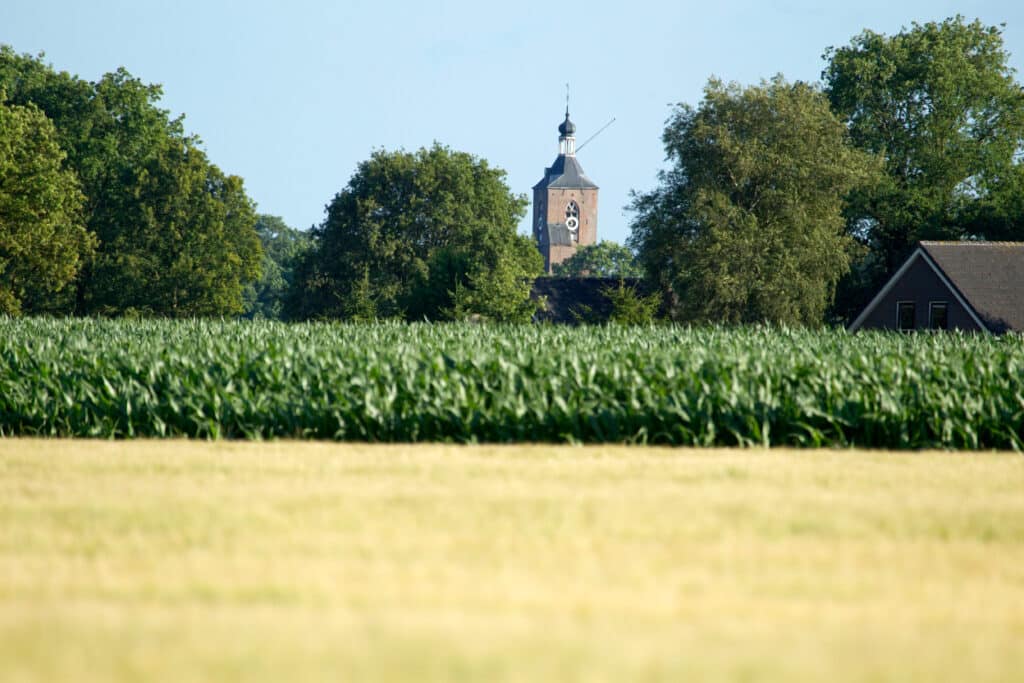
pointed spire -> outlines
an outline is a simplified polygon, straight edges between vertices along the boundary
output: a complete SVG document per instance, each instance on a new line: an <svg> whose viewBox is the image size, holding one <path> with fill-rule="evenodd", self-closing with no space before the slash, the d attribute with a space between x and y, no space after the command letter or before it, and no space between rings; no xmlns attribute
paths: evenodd
<svg viewBox="0 0 1024 683"><path fill-rule="evenodd" d="M569 108L569 85L567 82L566 87L566 106L565 119L560 125L558 129L560 134L559 141L559 154L567 156L575 156L575 137L576 127L570 119Z"/></svg>

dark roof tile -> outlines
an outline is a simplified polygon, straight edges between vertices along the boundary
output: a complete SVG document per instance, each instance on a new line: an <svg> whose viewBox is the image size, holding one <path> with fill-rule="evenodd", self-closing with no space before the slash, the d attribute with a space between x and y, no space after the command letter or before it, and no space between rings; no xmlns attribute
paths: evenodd
<svg viewBox="0 0 1024 683"><path fill-rule="evenodd" d="M953 242L923 241L919 245L960 292L991 331L1000 332L1010 329L1024 332L1024 242Z"/></svg>
<svg viewBox="0 0 1024 683"><path fill-rule="evenodd" d="M547 244L557 246L572 246L575 244L567 225L564 223L547 223L548 239Z"/></svg>
<svg viewBox="0 0 1024 683"><path fill-rule="evenodd" d="M599 188L585 174L579 162L575 156L560 155L551 167L546 169L544 178L535 185L533 189L542 188Z"/></svg>

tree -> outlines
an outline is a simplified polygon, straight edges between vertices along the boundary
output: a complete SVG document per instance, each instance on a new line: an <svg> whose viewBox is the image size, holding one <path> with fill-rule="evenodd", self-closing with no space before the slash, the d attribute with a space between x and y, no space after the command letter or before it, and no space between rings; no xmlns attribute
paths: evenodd
<svg viewBox="0 0 1024 683"><path fill-rule="evenodd" d="M558 276L575 277L603 277L636 278L643 277L643 270L632 251L627 247L606 240L597 244L582 246L570 258L554 267L554 274Z"/></svg>
<svg viewBox="0 0 1024 683"><path fill-rule="evenodd" d="M243 287L258 276L261 259L260 243L254 229L255 211L239 177L224 174L208 160L197 137L185 135L181 117L173 118L157 105L162 95L160 86L146 85L121 68L92 84L63 72L57 73L38 57L19 55L5 45L0 48L0 87L6 88L12 103L37 106L52 120L69 166L76 172L86 199L85 212L88 230L99 240L96 256L78 275L74 295L62 302L64 312L112 315L127 313L174 316L217 315L241 312Z"/></svg>
<svg viewBox="0 0 1024 683"><path fill-rule="evenodd" d="M923 239L998 238L1024 238L1024 213L1020 213L1019 157L1024 139L1024 91L1014 78L1000 29L957 16L938 23L915 24L891 37L865 30L846 46L825 51L828 63L822 75L832 108L849 127L852 141L858 148L885 157L885 174L878 183L866 185L851 194L847 215L850 232L870 250L859 277L871 291L904 260L916 241Z"/></svg>
<svg viewBox="0 0 1024 683"><path fill-rule="evenodd" d="M636 212L630 240L650 276L666 291L675 316L687 320L736 323L764 321L792 324L820 325L838 279L848 270L854 244L844 231L843 198L850 190L877 175L877 164L865 153L850 148L844 128L819 90L802 83L789 84L780 76L748 89L710 79L698 109L679 104L668 123L662 139L673 168L660 174L660 187L649 193L635 195L631 208Z"/></svg>
<svg viewBox="0 0 1024 683"><path fill-rule="evenodd" d="M32 105L23 107L7 104L4 91L0 88L0 314L18 314L24 310L33 311L46 310L49 298L70 283L95 248L95 241L85 228L82 213L83 198L75 174L62 166L66 156L59 146L54 126L39 109Z"/></svg>
<svg viewBox="0 0 1024 683"><path fill-rule="evenodd" d="M526 198L512 194L504 181L505 173L466 153L456 152L437 144L414 153L378 151L360 165L349 182L328 205L326 220L312 231L313 246L298 270L292 302L300 317L310 317L439 319L474 314L497 319L520 316L520 308L530 306L527 281L539 274L543 265L535 247L531 253L516 232L516 224L525 211Z"/></svg>
<svg viewBox="0 0 1024 683"><path fill-rule="evenodd" d="M465 319L477 316L487 320L524 323L530 321L537 308L537 304L531 297L533 279L543 271L543 260L533 240L522 235L514 234L499 244L492 258L478 260L470 265L466 272L466 285L457 279L455 289L451 292L453 305L450 311L441 311L446 315L455 319Z"/></svg>
<svg viewBox="0 0 1024 683"><path fill-rule="evenodd" d="M256 232L260 239L263 252L261 277L246 288L246 316L273 319L287 319L286 299L294 280L295 268L311 244L309 233L289 227L281 217L261 214L256 219Z"/></svg>
<svg viewBox="0 0 1024 683"><path fill-rule="evenodd" d="M656 293L645 295L640 294L635 285L627 285L621 278L616 288L608 287L601 292L611 301L612 311L609 318L609 322L625 325L638 325L651 324L655 319L661 304L661 297Z"/></svg>

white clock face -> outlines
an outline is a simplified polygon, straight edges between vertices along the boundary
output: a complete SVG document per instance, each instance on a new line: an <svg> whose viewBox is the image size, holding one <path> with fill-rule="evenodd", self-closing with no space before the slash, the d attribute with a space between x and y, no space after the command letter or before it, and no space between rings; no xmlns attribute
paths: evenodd
<svg viewBox="0 0 1024 683"><path fill-rule="evenodd" d="M570 217L566 219L566 224L568 228L572 232L576 232L578 229L578 219L575 217Z"/></svg>

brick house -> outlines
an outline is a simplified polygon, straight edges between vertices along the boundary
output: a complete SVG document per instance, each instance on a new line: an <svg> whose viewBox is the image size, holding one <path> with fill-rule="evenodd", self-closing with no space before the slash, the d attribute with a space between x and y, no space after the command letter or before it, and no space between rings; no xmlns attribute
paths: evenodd
<svg viewBox="0 0 1024 683"><path fill-rule="evenodd" d="M1024 330L1024 242L956 242L922 241L899 269L848 328L851 332L863 329L919 330L926 329L955 329L996 333Z"/></svg>

